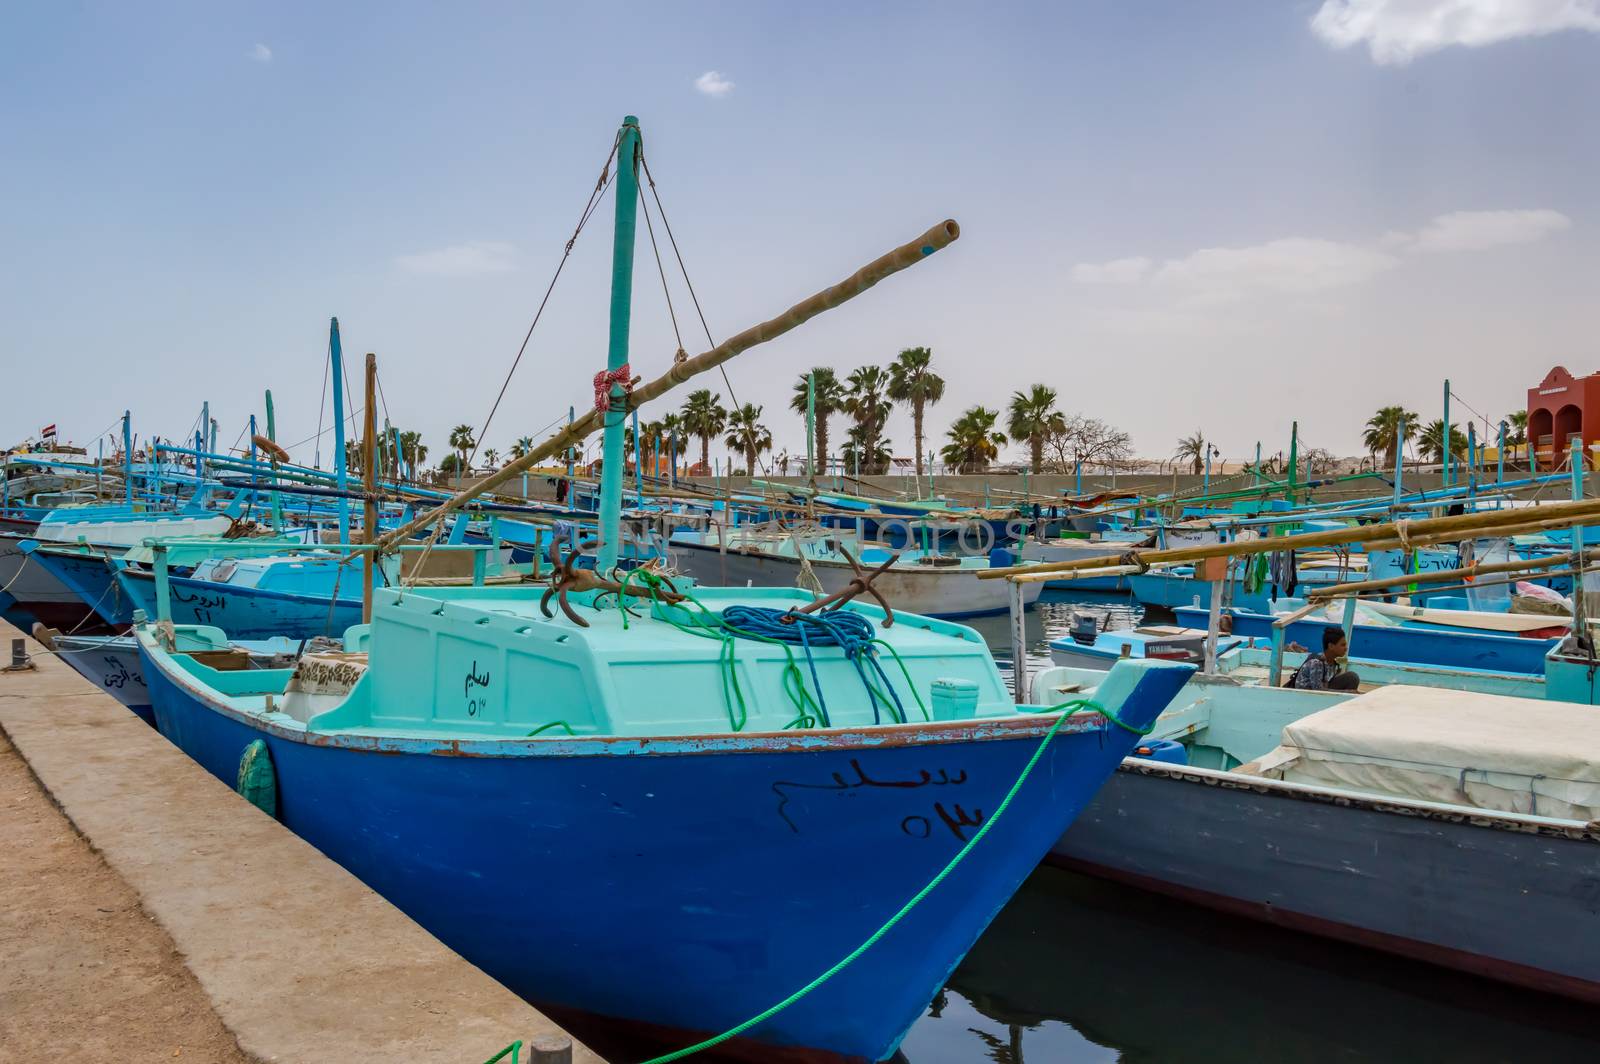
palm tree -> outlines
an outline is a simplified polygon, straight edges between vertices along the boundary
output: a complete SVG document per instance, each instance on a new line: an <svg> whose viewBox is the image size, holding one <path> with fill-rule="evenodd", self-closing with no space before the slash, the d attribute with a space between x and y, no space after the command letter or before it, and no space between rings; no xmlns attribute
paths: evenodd
<svg viewBox="0 0 1600 1064"><path fill-rule="evenodd" d="M1192 472L1197 475L1203 471L1204 458L1206 443L1203 430L1197 429L1195 433L1190 436L1181 438L1174 453L1174 461L1185 460L1191 462Z"/></svg>
<svg viewBox="0 0 1600 1064"><path fill-rule="evenodd" d="M1527 434L1528 414L1526 408L1509 414L1506 420L1510 430L1507 435L1507 444L1515 446L1519 446L1527 442Z"/></svg>
<svg viewBox="0 0 1600 1064"><path fill-rule="evenodd" d="M925 407L939 402L943 398L945 383L942 378L930 371L931 351L923 346L902 350L889 367L888 397L892 400L910 406L913 418L915 465L917 477L923 475L924 435L923 428Z"/></svg>
<svg viewBox="0 0 1600 1064"><path fill-rule="evenodd" d="M469 425L463 424L455 427L451 432L449 438L449 443L459 456L455 468L458 486L461 473L466 465L468 453L478 444L473 435L474 429Z"/></svg>
<svg viewBox="0 0 1600 1064"><path fill-rule="evenodd" d="M1385 469L1393 469L1396 460L1397 434L1403 418L1404 426L1404 436L1402 442L1414 439L1417 434L1418 416L1399 405L1383 406L1367 421L1362 443L1374 457L1381 451L1384 456Z"/></svg>
<svg viewBox="0 0 1600 1064"><path fill-rule="evenodd" d="M730 451L742 450L746 460L747 475L755 476L757 471L757 459L759 451L770 450L773 442L770 430L759 422L764 408L756 404L747 403L732 412L727 423L728 432L724 442Z"/></svg>
<svg viewBox="0 0 1600 1064"><path fill-rule="evenodd" d="M1065 418L1056 408L1057 391L1042 384L1034 384L1027 393L1020 391L1013 393L1009 406L1008 429L1013 439L1027 439L1030 446L1031 471L1035 474L1041 473L1044 441L1047 437L1064 432L1066 428Z"/></svg>
<svg viewBox="0 0 1600 1064"><path fill-rule="evenodd" d="M519 438L512 444L510 453L512 457L520 459L530 453L534 447L534 442L531 436L525 436Z"/></svg>
<svg viewBox="0 0 1600 1064"><path fill-rule="evenodd" d="M663 450L675 450L678 445L675 441L682 439L685 434L680 414L674 412L665 414L659 423ZM676 455L672 455L671 460L676 462Z"/></svg>
<svg viewBox="0 0 1600 1064"><path fill-rule="evenodd" d="M867 365L852 371L848 377L844 408L855 420L856 426L860 431L857 450L864 460L861 466L862 471L870 474L882 472L889 465L888 461L879 462L875 459L885 449L880 438L892 407L886 395L890 383L888 374L879 366Z"/></svg>
<svg viewBox="0 0 1600 1064"><path fill-rule="evenodd" d="M946 465L957 472L975 472L983 470L998 457L1000 447L1007 443L1006 436L995 428L1000 412L974 405L951 425L947 433L950 442L940 450L940 455Z"/></svg>
<svg viewBox="0 0 1600 1064"><path fill-rule="evenodd" d="M483 452L484 459L488 466L492 468L498 468L500 455L498 451L492 447Z"/></svg>
<svg viewBox="0 0 1600 1064"><path fill-rule="evenodd" d="M862 425L853 425L847 430L845 443L841 450L842 460L846 467L866 471L887 469L892 461L891 443L888 439L878 436L869 443L866 439L867 433Z"/></svg>
<svg viewBox="0 0 1600 1064"><path fill-rule="evenodd" d="M1436 419L1421 429L1418 439L1418 448L1422 455L1433 462L1443 463L1443 419ZM1452 456L1465 456L1468 448L1467 436L1452 424L1450 431L1450 449Z"/></svg>
<svg viewBox="0 0 1600 1064"><path fill-rule="evenodd" d="M687 433L701 440L701 465L710 469L709 448L711 439L723 431L727 420L727 412L720 402L720 397L708 389L701 389L690 393L682 409L682 427Z"/></svg>
<svg viewBox="0 0 1600 1064"><path fill-rule="evenodd" d="M420 431L403 431L399 433L400 449L409 467L413 472L425 462L428 452L428 447L422 443Z"/></svg>
<svg viewBox="0 0 1600 1064"><path fill-rule="evenodd" d="M815 378L815 425L814 440L815 460L818 468L825 470L827 466L827 453L829 440L828 420L831 415L844 408L844 390L831 367L816 367L808 374L801 375L795 387L790 405L790 409L804 417L808 407L808 375Z"/></svg>

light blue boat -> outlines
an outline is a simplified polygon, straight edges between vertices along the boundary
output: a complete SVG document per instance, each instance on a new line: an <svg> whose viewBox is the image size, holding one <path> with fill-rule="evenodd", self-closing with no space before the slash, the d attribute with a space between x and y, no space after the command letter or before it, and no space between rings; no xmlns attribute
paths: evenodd
<svg viewBox="0 0 1600 1064"><path fill-rule="evenodd" d="M1081 641L1071 635L1051 639L1048 645L1055 665L1104 670L1123 658L1177 661L1199 664L1204 656L1205 630L1159 625L1141 625L1137 629L1099 629L1091 640ZM1242 645L1245 640L1232 636L1221 636L1217 644L1217 652L1220 656Z"/></svg>
<svg viewBox="0 0 1600 1064"><path fill-rule="evenodd" d="M1600 924L1594 917L1593 884L1600 880L1600 845L1590 808L1561 802L1594 795L1595 709L1524 696L1536 678L1413 669L1410 677L1447 690L1393 685L1362 695L1238 685L1229 677L1194 677L1162 716L1139 757L1130 758L1054 849L1052 859L1082 871L1220 910L1588 1002L1600 1002ZM1098 673L1058 667L1036 677L1035 698L1055 699L1064 691L1092 695ZM1353 714L1309 742L1290 733L1343 708ZM1354 741L1328 741L1343 727Z"/></svg>

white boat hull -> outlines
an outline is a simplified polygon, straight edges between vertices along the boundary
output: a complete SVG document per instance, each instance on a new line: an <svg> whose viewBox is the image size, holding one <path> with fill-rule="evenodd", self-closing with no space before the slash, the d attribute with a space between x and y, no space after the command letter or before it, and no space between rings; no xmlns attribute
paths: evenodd
<svg viewBox="0 0 1600 1064"><path fill-rule="evenodd" d="M1007 580L979 580L975 570L928 567L924 569L892 568L875 579L874 585L896 610L944 618L970 617L1003 613L1009 610ZM718 586L786 587L809 586L799 559L730 548L725 554L716 547L673 543L669 547L669 564L703 584ZM810 566L825 594L845 589L854 573L847 565L813 559ZM1022 584L1025 604L1035 604L1044 587L1040 583Z"/></svg>

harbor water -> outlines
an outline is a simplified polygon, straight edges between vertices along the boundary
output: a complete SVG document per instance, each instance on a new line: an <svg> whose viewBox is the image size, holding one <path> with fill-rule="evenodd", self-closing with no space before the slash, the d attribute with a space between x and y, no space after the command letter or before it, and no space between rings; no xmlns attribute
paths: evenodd
<svg viewBox="0 0 1600 1064"><path fill-rule="evenodd" d="M1098 1064L1108 1062L1223 1064L1263 1061L1329 1064L1362 1061L1526 1062L1600 1060L1600 1015L1590 1008L1384 954L1233 917L1048 866L1040 868L1002 911L910 1032L896 1064ZM1142 611L1125 596L1047 593L1026 621L1030 667L1049 665L1048 640L1065 635L1073 610L1093 611L1114 629L1136 626ZM578 1028L578 1033L614 1061L640 1060L664 1047L616 1041L606 1031ZM1009 620L1002 616L968 622L985 636L1003 670L1010 670ZM726 1061L712 1053L691 1059Z"/></svg>

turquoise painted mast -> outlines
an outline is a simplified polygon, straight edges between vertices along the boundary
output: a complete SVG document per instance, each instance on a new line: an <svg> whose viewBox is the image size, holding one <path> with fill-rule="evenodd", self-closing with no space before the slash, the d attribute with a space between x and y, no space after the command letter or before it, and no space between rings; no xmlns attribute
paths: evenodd
<svg viewBox="0 0 1600 1064"><path fill-rule="evenodd" d="M133 501L133 484L131 430L131 411L125 410L122 420L122 437L124 460L125 503L131 508Z"/></svg>
<svg viewBox="0 0 1600 1064"><path fill-rule="evenodd" d="M1298 421L1293 421L1291 428L1291 440L1288 459L1288 500L1292 504L1298 501Z"/></svg>
<svg viewBox="0 0 1600 1064"><path fill-rule="evenodd" d="M270 494L271 525L275 534L282 531L282 506L280 494L275 490L278 482L277 471L278 463L276 457L269 457L272 470L272 482L274 489ZM275 443L276 439L275 412L272 392L268 389L265 393L266 431L268 440Z"/></svg>
<svg viewBox="0 0 1600 1064"><path fill-rule="evenodd" d="M202 406L200 430L197 434L196 450L203 453L207 451L210 418L209 411L209 401L205 400ZM205 474L204 461L200 454L196 454L195 462L197 490L202 490Z"/></svg>
<svg viewBox="0 0 1600 1064"><path fill-rule="evenodd" d="M807 439L807 469L808 485L814 493L816 472L815 435L815 370L807 373L806 433Z"/></svg>
<svg viewBox="0 0 1600 1064"><path fill-rule="evenodd" d="M1403 449L1406 436L1406 419L1402 417L1397 420L1395 443L1394 487L1393 506L1398 507L1402 498L1403 466L1404 460Z"/></svg>
<svg viewBox="0 0 1600 1064"><path fill-rule="evenodd" d="M335 442L334 466L336 485L340 493L338 501L338 519L339 541L342 546L350 543L349 515L349 503L345 495L347 484L342 366L342 351L338 321L335 316L330 322L330 370L332 383Z"/></svg>
<svg viewBox="0 0 1600 1064"><path fill-rule="evenodd" d="M1475 423L1469 419L1468 426L1468 462L1467 477L1468 495L1469 501L1475 497L1476 489L1476 474L1478 459Z"/></svg>
<svg viewBox="0 0 1600 1064"><path fill-rule="evenodd" d="M1507 430L1507 422L1503 420L1498 424L1497 459L1497 484L1504 482L1504 460Z"/></svg>
<svg viewBox="0 0 1600 1064"><path fill-rule="evenodd" d="M596 572L606 575L617 565L623 471L623 428L626 421L625 384L629 379L628 360L632 281L638 189L637 177L640 136L638 119L631 115L624 117L618 146L615 185L615 217L607 374L609 378L609 409L605 418L599 518L600 542L596 565Z"/></svg>
<svg viewBox="0 0 1600 1064"><path fill-rule="evenodd" d="M1451 486L1451 431L1450 408L1450 383L1447 378L1444 383L1443 396L1443 414L1440 447L1442 456L1441 477L1441 486L1447 488Z"/></svg>
<svg viewBox="0 0 1600 1064"><path fill-rule="evenodd" d="M643 477L642 473L644 453L643 442L640 436L638 408L634 408L631 415L635 468L635 480L637 500L637 505L643 506L644 498Z"/></svg>

